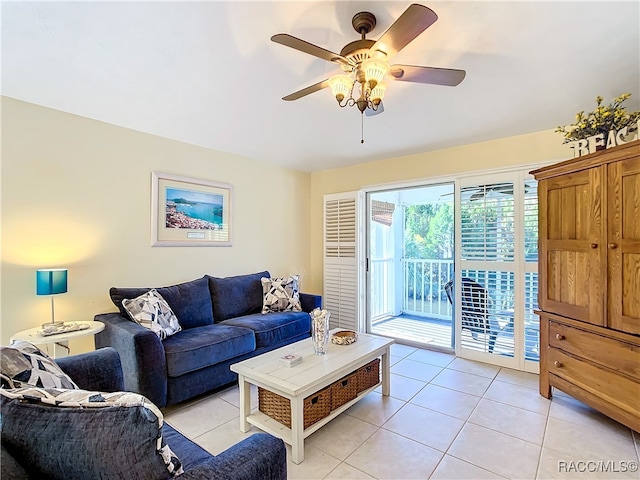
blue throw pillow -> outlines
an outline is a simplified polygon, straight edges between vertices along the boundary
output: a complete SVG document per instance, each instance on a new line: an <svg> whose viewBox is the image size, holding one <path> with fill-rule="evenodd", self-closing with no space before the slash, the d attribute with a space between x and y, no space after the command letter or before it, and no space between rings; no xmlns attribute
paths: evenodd
<svg viewBox="0 0 640 480"><path fill-rule="evenodd" d="M166 287L156 288L157 292L164 298L178 319L181 327L185 329L213 324L214 321L208 277L205 276L196 280ZM150 288L120 288L114 287L109 290L112 301L124 316L128 318L128 314L122 303L124 299L134 299L152 289Z"/></svg>
<svg viewBox="0 0 640 480"><path fill-rule="evenodd" d="M220 322L228 319L260 312L263 305L263 298L261 277L271 277L268 271L259 272L259 273L222 278L208 277L211 300L215 321Z"/></svg>

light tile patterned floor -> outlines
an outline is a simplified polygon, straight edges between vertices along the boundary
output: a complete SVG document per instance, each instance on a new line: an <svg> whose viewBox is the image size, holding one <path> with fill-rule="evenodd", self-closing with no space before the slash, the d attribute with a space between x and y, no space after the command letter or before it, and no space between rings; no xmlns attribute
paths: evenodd
<svg viewBox="0 0 640 480"><path fill-rule="evenodd" d="M538 395L538 376L458 358L451 355L400 345L392 345L391 397L384 397L375 391L305 440L305 461L298 465L288 461L289 479L542 479L639 479L640 474L631 470L639 461L640 435L602 415L584 404L558 391L551 402ZM254 427L247 435L239 431L238 388L234 387L222 392L166 409L165 420L214 455L259 430ZM257 393L252 390L252 404L257 408Z"/></svg>

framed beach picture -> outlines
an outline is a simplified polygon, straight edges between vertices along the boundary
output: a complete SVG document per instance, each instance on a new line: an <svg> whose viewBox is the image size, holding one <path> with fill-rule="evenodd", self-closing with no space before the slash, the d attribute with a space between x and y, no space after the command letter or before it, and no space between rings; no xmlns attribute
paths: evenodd
<svg viewBox="0 0 640 480"><path fill-rule="evenodd" d="M152 172L151 225L152 246L231 246L231 207L232 185L162 173Z"/></svg>

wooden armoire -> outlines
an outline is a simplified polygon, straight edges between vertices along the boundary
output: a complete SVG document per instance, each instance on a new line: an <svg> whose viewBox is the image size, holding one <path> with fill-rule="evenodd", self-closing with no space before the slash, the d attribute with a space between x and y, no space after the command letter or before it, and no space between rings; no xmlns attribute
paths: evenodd
<svg viewBox="0 0 640 480"><path fill-rule="evenodd" d="M539 213L539 304L540 328L540 395L550 399L553 386L580 400L630 428L640 432L640 140L542 168L531 172L538 181Z"/></svg>

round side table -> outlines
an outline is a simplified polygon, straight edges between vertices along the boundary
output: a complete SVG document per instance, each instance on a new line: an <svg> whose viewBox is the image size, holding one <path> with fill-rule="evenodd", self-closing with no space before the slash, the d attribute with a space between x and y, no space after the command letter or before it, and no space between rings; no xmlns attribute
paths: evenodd
<svg viewBox="0 0 640 480"><path fill-rule="evenodd" d="M103 322L91 321L84 321L80 322L74 322L80 324L88 324L90 328L46 336L41 335L42 327L37 327L21 331L15 334L10 338L10 342L21 340L29 342L35 345L48 344L53 344L53 357L58 358L68 356L70 352L68 344L69 340L96 334L100 332L105 328Z"/></svg>

